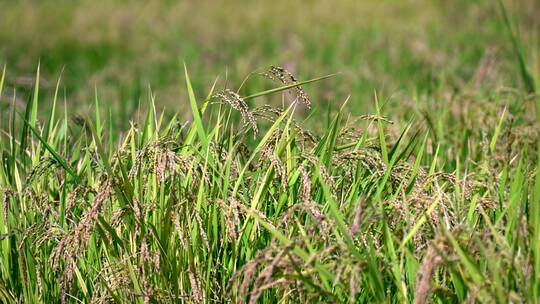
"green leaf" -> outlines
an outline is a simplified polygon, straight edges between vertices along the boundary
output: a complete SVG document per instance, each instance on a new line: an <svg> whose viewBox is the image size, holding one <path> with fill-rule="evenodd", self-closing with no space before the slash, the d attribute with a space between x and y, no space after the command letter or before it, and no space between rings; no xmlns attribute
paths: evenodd
<svg viewBox="0 0 540 304"><path fill-rule="evenodd" d="M244 100L247 100L262 96L263 96L279 92L293 88L304 85L310 83L315 82L336 76L338 74L331 74L329 75L328 75L312 79L304 81L302 81L276 88L267 90L243 97Z"/></svg>
<svg viewBox="0 0 540 304"><path fill-rule="evenodd" d="M184 70L185 74L186 86L187 87L189 100L194 121L197 133L202 143L204 150L208 150L209 143L202 121L201 117L194 93L188 73L187 68L184 62Z"/></svg>

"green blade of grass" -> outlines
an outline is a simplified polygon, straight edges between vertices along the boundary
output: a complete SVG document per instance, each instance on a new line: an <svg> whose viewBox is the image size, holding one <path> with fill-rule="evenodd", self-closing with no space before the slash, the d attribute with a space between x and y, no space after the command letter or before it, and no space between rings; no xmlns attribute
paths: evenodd
<svg viewBox="0 0 540 304"><path fill-rule="evenodd" d="M271 89L257 93L243 97L244 100L247 100L262 96L271 94L283 91L310 83L320 81L337 75L339 74L331 74L329 75L328 75L312 79L304 81L297 82L292 84L272 89Z"/></svg>
<svg viewBox="0 0 540 304"><path fill-rule="evenodd" d="M505 117L506 111L506 107L505 107L501 116L499 120L499 122L496 128L493 136L489 145L490 152L493 153L495 149L502 127Z"/></svg>
<svg viewBox="0 0 540 304"><path fill-rule="evenodd" d="M6 67L4 64L2 72L0 79L0 97L2 96L4 84L6 71Z"/></svg>
<svg viewBox="0 0 540 304"><path fill-rule="evenodd" d="M188 95L195 126L198 135L202 143L204 150L208 149L209 142L203 125L199 109L196 100L187 69L187 67L184 63L184 70L186 85L188 91Z"/></svg>
<svg viewBox="0 0 540 304"><path fill-rule="evenodd" d="M40 70L40 64L38 64L35 80L34 87L34 91L32 97L27 104L24 118L25 122L22 129L20 143L20 155L23 156L26 152L27 141L28 127L26 126L31 126L32 128L36 128L38 105L39 86Z"/></svg>
<svg viewBox="0 0 540 304"><path fill-rule="evenodd" d="M517 59L519 67L520 74L523 82L528 92L533 94L536 92L533 78L529 72L525 60L524 55L512 26L508 12L504 5L503 0L498 0L499 8L501 12L505 26L507 30L514 54Z"/></svg>

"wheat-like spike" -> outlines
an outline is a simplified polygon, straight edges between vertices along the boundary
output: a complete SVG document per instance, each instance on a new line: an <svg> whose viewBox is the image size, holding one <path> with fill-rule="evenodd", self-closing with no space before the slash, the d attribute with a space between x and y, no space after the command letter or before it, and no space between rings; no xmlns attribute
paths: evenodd
<svg viewBox="0 0 540 304"><path fill-rule="evenodd" d="M214 99L215 98L219 100L225 104L227 104L240 113L244 122L250 125L256 135L258 133L258 129L256 120L243 98L237 93L229 89L226 89L214 95Z"/></svg>
<svg viewBox="0 0 540 304"><path fill-rule="evenodd" d="M260 74L264 77L274 81L278 81L286 85L297 84L298 81L290 72L283 68L278 66L270 66L267 71ZM305 92L300 86L294 87L294 91L298 100L300 100L303 104L309 108L311 107L311 100Z"/></svg>

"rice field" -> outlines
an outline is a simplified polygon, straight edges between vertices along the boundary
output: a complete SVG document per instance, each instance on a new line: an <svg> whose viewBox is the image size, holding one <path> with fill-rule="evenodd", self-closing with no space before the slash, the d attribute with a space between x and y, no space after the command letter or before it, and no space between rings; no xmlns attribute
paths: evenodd
<svg viewBox="0 0 540 304"><path fill-rule="evenodd" d="M0 3L0 303L510 303L536 303L540 302L540 8L536 1L415 1L271 2L180 3L161 1L153 3L69 1Z"/></svg>

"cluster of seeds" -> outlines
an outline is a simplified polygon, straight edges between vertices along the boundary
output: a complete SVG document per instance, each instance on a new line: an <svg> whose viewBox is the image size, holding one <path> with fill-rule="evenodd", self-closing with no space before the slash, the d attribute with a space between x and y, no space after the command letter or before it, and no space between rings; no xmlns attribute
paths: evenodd
<svg viewBox="0 0 540 304"><path fill-rule="evenodd" d="M298 84L298 80L290 72L283 68L278 66L270 66L268 70L260 74L264 77L274 81L278 81L286 85L291 85ZM311 100L305 92L300 86L295 86L294 91L298 100L307 107L311 107Z"/></svg>
<svg viewBox="0 0 540 304"><path fill-rule="evenodd" d="M215 98L219 100L223 103L228 105L240 113L245 123L249 124L255 133L258 133L258 129L256 120L253 115L244 99L237 93L229 89L226 89L214 95L214 99Z"/></svg>

